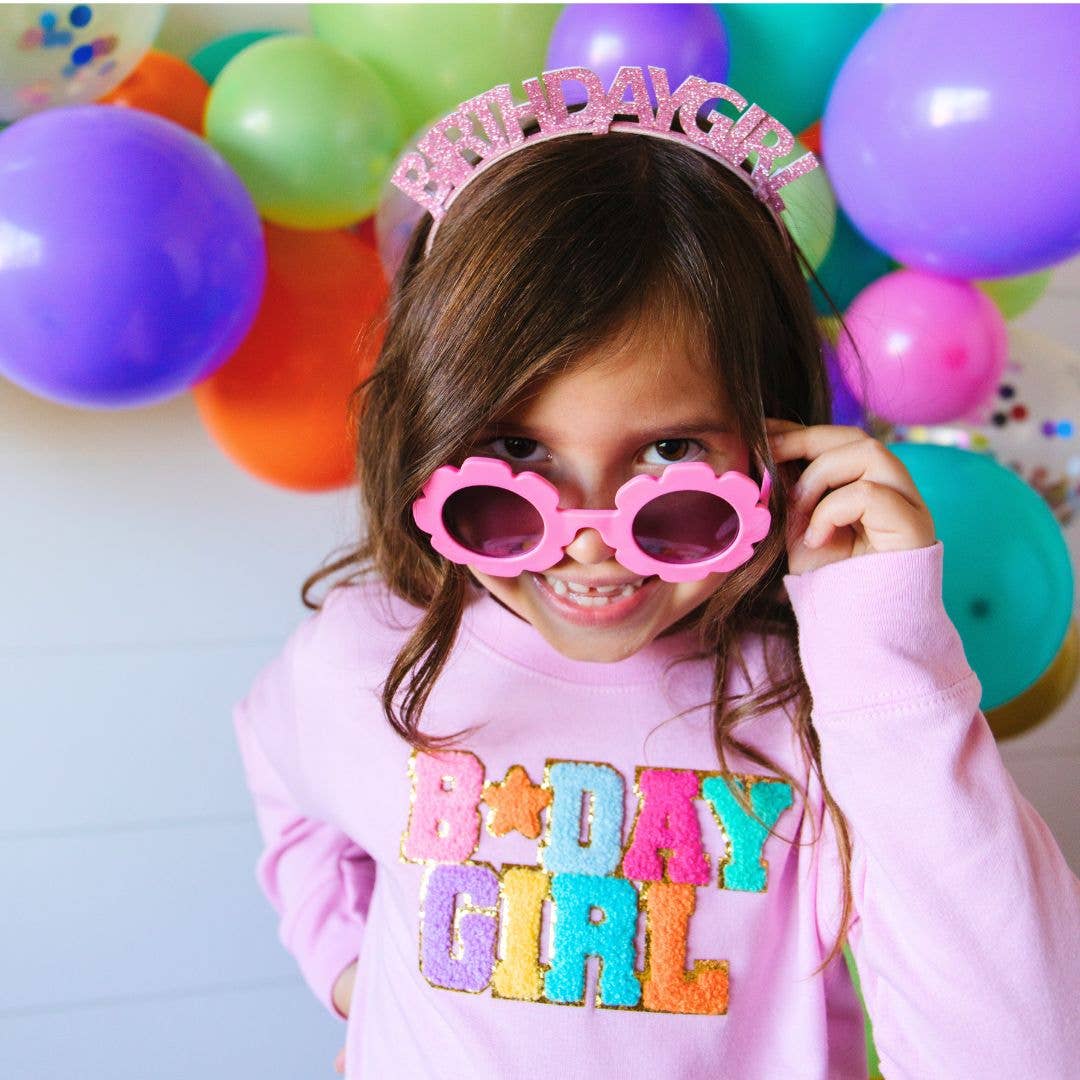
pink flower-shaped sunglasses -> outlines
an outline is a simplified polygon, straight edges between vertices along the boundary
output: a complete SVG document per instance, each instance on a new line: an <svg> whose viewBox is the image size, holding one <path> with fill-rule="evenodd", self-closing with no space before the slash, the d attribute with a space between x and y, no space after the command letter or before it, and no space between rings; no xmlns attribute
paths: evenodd
<svg viewBox="0 0 1080 1080"><path fill-rule="evenodd" d="M718 476L706 462L670 463L659 476L639 474L622 485L615 495L615 509L560 509L558 488L539 473L528 471L515 472L505 459L471 455L459 468L446 464L435 471L411 508L418 527L430 535L432 547L450 560L494 576L511 577L526 571L541 572L557 564L581 528L595 528L623 567L643 576L657 575L666 582L698 581L711 573L732 570L751 558L754 544L767 535L771 520L768 501L772 478L763 466L761 487L745 473L732 469Z"/></svg>

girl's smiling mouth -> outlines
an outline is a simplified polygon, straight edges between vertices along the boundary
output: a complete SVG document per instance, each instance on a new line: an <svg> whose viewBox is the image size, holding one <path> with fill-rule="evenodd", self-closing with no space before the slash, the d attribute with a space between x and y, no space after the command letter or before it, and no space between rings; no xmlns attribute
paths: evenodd
<svg viewBox="0 0 1080 1080"><path fill-rule="evenodd" d="M561 587L552 584L547 575L530 572L525 575L546 606L566 620L581 626L594 627L612 624L630 617L642 607L655 592L660 579L656 575L642 579L639 585L627 585L607 594L590 590L585 593L577 592L561 582Z"/></svg>

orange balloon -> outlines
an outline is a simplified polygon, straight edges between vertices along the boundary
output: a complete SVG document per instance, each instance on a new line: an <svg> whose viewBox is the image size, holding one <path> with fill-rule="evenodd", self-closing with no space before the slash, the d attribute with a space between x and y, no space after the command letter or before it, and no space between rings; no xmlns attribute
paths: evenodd
<svg viewBox="0 0 1080 1080"><path fill-rule="evenodd" d="M114 89L99 99L99 103L121 105L156 114L177 123L199 136L203 136L203 118L210 89L209 84L196 70L183 60L158 50L150 49L132 73Z"/></svg>
<svg viewBox="0 0 1080 1080"><path fill-rule="evenodd" d="M382 342L382 326L374 321L381 312L389 291L376 248L348 231L299 231L263 223L269 262L266 287L254 325L236 352L222 366L191 389L204 426L223 452L252 475L286 489L313 492L346 487L355 477L355 438L348 422L349 395L371 371Z"/></svg>
<svg viewBox="0 0 1080 1080"><path fill-rule="evenodd" d="M359 237L369 243L374 247L377 247L377 241L374 223L376 218L372 215L356 224L353 228Z"/></svg>
<svg viewBox="0 0 1080 1080"><path fill-rule="evenodd" d="M822 158L821 139L821 121L820 119L809 126L801 133L798 136L799 141L808 149L812 151L817 157Z"/></svg>

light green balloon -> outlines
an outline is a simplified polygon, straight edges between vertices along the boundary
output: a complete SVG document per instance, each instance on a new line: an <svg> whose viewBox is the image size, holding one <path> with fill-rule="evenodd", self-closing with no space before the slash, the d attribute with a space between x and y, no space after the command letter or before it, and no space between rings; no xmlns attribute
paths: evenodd
<svg viewBox="0 0 1080 1080"><path fill-rule="evenodd" d="M836 229L837 203L823 164L779 189L786 207L781 216L796 243L816 271L824 260L832 244ZM774 173L809 151L797 138L793 150L775 161L770 171Z"/></svg>
<svg viewBox="0 0 1080 1080"><path fill-rule="evenodd" d="M844 959L853 982L856 993L863 1011L864 1025L864 1033L867 1051L868 1077L872 1080L880 1080L880 1061L873 1038L872 1021L867 1010L861 988L861 983L856 963L849 944L845 941L842 950Z"/></svg>
<svg viewBox="0 0 1080 1080"><path fill-rule="evenodd" d="M469 98L502 83L509 83L515 96L520 97L520 80L538 75L543 70L548 41L562 5L546 4L312 4L309 10L314 34L350 56L368 63L386 83L400 104L406 129L414 130L433 115L441 118Z"/></svg>
<svg viewBox="0 0 1080 1080"><path fill-rule="evenodd" d="M287 227L312 230L342 228L373 213L403 135L400 114L390 93L368 66L342 54L323 41L297 34L269 37L242 50L223 68L211 90L205 118L206 137L240 175L264 219Z"/></svg>
<svg viewBox="0 0 1080 1080"><path fill-rule="evenodd" d="M1029 309L1044 294L1051 277L1051 270L1047 269L1029 274L1011 277L985 280L975 282L976 286L993 300L1006 320L1012 320Z"/></svg>

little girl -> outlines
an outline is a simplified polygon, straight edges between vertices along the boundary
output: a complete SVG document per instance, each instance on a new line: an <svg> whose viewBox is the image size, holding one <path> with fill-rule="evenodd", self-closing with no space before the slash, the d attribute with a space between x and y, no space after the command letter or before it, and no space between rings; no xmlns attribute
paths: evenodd
<svg viewBox="0 0 1080 1080"><path fill-rule="evenodd" d="M757 133L763 122L790 149L790 134L759 110L695 121L705 100L747 103L728 87L690 79L674 92L653 68L654 111L640 69L624 69L608 94L589 71L530 79L520 108L498 87L455 113L461 143L452 154L445 120L395 175L426 207L397 276L378 366L361 389L358 477L368 531L357 547L304 583L309 615L235 709L236 729L265 845L256 873L308 985L331 1012L346 1018L346 1077L854 1078L867 1076L862 1013L841 949L846 941L856 962L886 1078L1067 1077L1080 1061L1080 887L1045 824L1011 782L979 706L981 687L941 601L943 543L902 462L860 429L832 425L820 334L804 275L813 273L778 217L780 180ZM590 91L583 110L567 109L560 84L572 76ZM307 591L336 571L349 571L316 606Z"/></svg>

